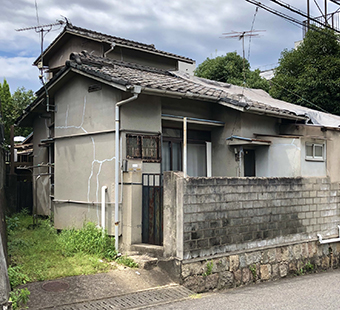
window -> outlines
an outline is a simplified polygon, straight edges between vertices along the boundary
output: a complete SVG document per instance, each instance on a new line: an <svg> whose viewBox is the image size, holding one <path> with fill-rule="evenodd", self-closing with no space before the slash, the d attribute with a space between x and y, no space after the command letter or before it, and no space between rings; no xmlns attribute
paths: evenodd
<svg viewBox="0 0 340 310"><path fill-rule="evenodd" d="M310 143L306 143L306 160L323 161L324 159L324 144Z"/></svg>
<svg viewBox="0 0 340 310"><path fill-rule="evenodd" d="M128 134L126 137L127 145L127 158L134 159L142 159L143 161L156 162L160 162L161 157L160 156L160 136L133 135Z"/></svg>

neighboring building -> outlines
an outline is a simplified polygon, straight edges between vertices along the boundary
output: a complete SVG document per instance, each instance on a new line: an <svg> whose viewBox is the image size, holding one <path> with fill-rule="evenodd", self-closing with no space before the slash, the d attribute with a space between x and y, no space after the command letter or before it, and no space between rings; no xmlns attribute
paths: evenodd
<svg viewBox="0 0 340 310"><path fill-rule="evenodd" d="M340 151L339 134L340 117L320 112L274 99L262 90L249 89L196 77L180 70L182 65L189 70L195 63L190 59L159 51L152 46L104 35L68 25L64 31L44 52L44 65L48 65L53 76L46 86L50 102L46 101L44 87L37 92L37 99L29 106L18 120L19 126L33 126L34 166L39 166L35 173L42 176L35 186L37 214L49 215L53 211L55 228L81 227L84 221L93 221L102 226L101 199L105 198L105 225L110 235L120 235L120 244L125 250L138 243L163 244L163 220L162 197L162 175L164 171L185 171L191 177L330 177L333 182L340 182L338 155ZM44 179L43 174L54 176ZM85 47L89 52L80 52ZM114 230L119 226L119 232Z"/></svg>
<svg viewBox="0 0 340 310"><path fill-rule="evenodd" d="M266 70L260 72L260 77L264 78L265 79L270 81L274 76L275 72L275 67L274 69L270 69Z"/></svg>

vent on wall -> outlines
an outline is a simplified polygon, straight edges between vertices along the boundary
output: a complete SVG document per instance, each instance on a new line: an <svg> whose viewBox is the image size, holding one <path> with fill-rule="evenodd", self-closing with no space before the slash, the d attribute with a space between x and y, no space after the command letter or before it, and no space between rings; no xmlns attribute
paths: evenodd
<svg viewBox="0 0 340 310"><path fill-rule="evenodd" d="M102 87L100 84L92 84L94 85L90 85L88 88L88 92L90 93L92 92L99 91L103 88Z"/></svg>

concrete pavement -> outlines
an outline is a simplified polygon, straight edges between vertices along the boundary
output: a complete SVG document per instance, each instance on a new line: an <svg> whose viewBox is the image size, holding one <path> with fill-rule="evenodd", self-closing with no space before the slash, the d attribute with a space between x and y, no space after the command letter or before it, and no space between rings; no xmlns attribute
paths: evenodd
<svg viewBox="0 0 340 310"><path fill-rule="evenodd" d="M280 309L291 310L299 310L310 309L321 310L340 309L340 270L333 270L325 272L283 279L275 282L268 282L239 288L193 296L183 301L165 304L158 306L143 308L151 310L168 310L172 309L181 310L195 309L195 310L218 309L249 310L247 309L258 310L276 310Z"/></svg>

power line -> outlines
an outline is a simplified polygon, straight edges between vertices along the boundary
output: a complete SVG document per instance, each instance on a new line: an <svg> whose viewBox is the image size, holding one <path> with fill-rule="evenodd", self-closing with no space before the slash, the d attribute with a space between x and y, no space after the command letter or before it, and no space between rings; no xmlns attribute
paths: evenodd
<svg viewBox="0 0 340 310"><path fill-rule="evenodd" d="M252 23L251 28L251 30L249 31L253 32L255 20L258 12L258 7L256 7ZM253 37L249 36L249 41L248 56L248 61L250 61L250 57L251 43L251 38Z"/></svg>
<svg viewBox="0 0 340 310"><path fill-rule="evenodd" d="M326 113L330 113L321 107L306 99L292 91L277 83L272 79L270 82L271 82L285 90L301 99L306 102L315 107Z"/></svg>
<svg viewBox="0 0 340 310"><path fill-rule="evenodd" d="M251 0L246 0L246 1L259 7L267 11L285 19L298 24L304 27L304 23L289 16L276 10L269 7L257 1Z"/></svg>
<svg viewBox="0 0 340 310"><path fill-rule="evenodd" d="M257 1L251 0L246 0L246 1L259 7L273 14L283 18L291 22L298 24L304 28L306 27L305 23L302 21L300 21L288 15L276 10L269 7ZM321 25L338 33L340 33L340 31L333 28L318 21L319 20L312 18L308 18L320 24L321 23ZM282 1L274 0L270 0L273 1L273 2L282 4L282 6L286 5L287 7L286 8L292 11L291 9L292 7L286 4L285 5ZM315 31L319 31L316 27Z"/></svg>
<svg viewBox="0 0 340 310"><path fill-rule="evenodd" d="M335 4L340 5L339 1L340 3L340 1L333 0L329 0Z"/></svg>
<svg viewBox="0 0 340 310"><path fill-rule="evenodd" d="M328 28L332 29L332 27L328 26L314 18L310 17L310 16L299 9L292 6L282 1L278 0L269 0L293 12L302 16L319 24ZM322 12L321 13L323 16ZM319 9L320 11L320 8Z"/></svg>

